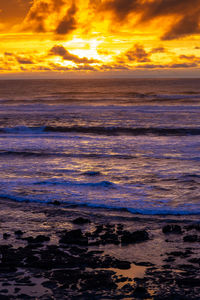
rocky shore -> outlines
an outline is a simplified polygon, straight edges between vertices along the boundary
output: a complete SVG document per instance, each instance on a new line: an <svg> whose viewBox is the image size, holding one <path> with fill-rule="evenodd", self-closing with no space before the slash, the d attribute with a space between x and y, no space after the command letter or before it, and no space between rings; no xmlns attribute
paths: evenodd
<svg viewBox="0 0 200 300"><path fill-rule="evenodd" d="M2 198L0 202L2 214L0 220L1 231L0 242L0 299L163 299L199 299L200 291L200 224L195 217L188 219L177 217L170 218L164 217L151 218L131 215L132 214L109 212L105 217L105 211L100 212L90 209L73 207L63 208L52 205L48 206L24 203L5 202Z"/></svg>

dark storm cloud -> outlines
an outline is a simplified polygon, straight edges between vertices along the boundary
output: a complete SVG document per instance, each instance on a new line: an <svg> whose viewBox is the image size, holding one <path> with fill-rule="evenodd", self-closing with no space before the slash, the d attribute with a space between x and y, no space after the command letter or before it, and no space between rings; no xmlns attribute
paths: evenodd
<svg viewBox="0 0 200 300"><path fill-rule="evenodd" d="M142 64L144 65L140 65L136 66L136 68L143 69L162 69L167 67L165 65L157 64Z"/></svg>
<svg viewBox="0 0 200 300"><path fill-rule="evenodd" d="M50 50L49 54L52 55L59 56L63 58L63 60L74 61L72 62L79 63L95 63L99 61L93 59L89 59L85 57L81 58L76 55L72 54L62 46L58 45L56 45Z"/></svg>
<svg viewBox="0 0 200 300"><path fill-rule="evenodd" d="M134 12L138 12L141 8L141 1L137 0L108 0L102 4L102 9L104 10L108 10L113 11L116 16L119 20L122 20L126 18L129 14L130 13L136 11Z"/></svg>
<svg viewBox="0 0 200 300"><path fill-rule="evenodd" d="M166 51L164 47L157 47L155 48L151 48L153 49L149 52L152 54L157 53L165 53L165 51Z"/></svg>
<svg viewBox="0 0 200 300"><path fill-rule="evenodd" d="M190 68L194 68L198 67L198 64L196 63L176 63L174 64L167 64L163 65L159 64L145 64L136 66L137 70L138 68L141 69L179 69Z"/></svg>
<svg viewBox="0 0 200 300"><path fill-rule="evenodd" d="M4 57L6 60L7 61L13 62L17 61L20 64L25 64L23 65L27 64L26 65L34 64L34 62L31 56L27 57L24 55L18 55L15 53L8 52L4 52Z"/></svg>
<svg viewBox="0 0 200 300"><path fill-rule="evenodd" d="M71 32L76 29L77 25L76 18L75 20L75 15L77 11L77 8L74 2L73 2L71 6L67 11L66 15L64 17L58 25L55 31L58 34L67 34Z"/></svg>
<svg viewBox="0 0 200 300"><path fill-rule="evenodd" d="M151 53L149 53L145 50L143 46L139 44L135 44L134 46L125 52L120 55L116 57L117 64L120 65L124 64L125 63L134 63L132 62L141 63L149 62L151 61L150 57Z"/></svg>
<svg viewBox="0 0 200 300"><path fill-rule="evenodd" d="M180 59L191 60L189 61L193 60L191 61L196 60L197 57L194 55L180 55L179 57Z"/></svg>
<svg viewBox="0 0 200 300"><path fill-rule="evenodd" d="M70 0L69 1L65 0L42 0L38 1L34 0L33 4L28 13L24 23L24 28L29 30L31 29L37 32L53 32L59 35L65 35L71 32L76 29L77 25L75 15L77 11L77 8L74 1ZM64 17L63 14L64 10L65 12Z"/></svg>
<svg viewBox="0 0 200 300"><path fill-rule="evenodd" d="M49 5L47 2L43 2L41 1L35 6L37 7L32 6L34 7L30 10L30 12L28 16L28 20L26 21L31 21L34 26L34 30L39 32L43 32L47 31L45 29L44 21L45 19L48 15L50 11Z"/></svg>
<svg viewBox="0 0 200 300"><path fill-rule="evenodd" d="M83 71L96 71L97 69L92 66L91 66L87 64L83 65L80 65L74 68L74 70Z"/></svg>
<svg viewBox="0 0 200 300"><path fill-rule="evenodd" d="M11 56L14 55L10 52L5 52L4 55L7 56Z"/></svg>
<svg viewBox="0 0 200 300"><path fill-rule="evenodd" d="M198 57L194 55L180 55L179 58L183 60L188 61L191 63L200 63L200 57Z"/></svg>
<svg viewBox="0 0 200 300"><path fill-rule="evenodd" d="M171 68L191 68L198 67L198 64L196 63L178 63L170 65Z"/></svg>
<svg viewBox="0 0 200 300"><path fill-rule="evenodd" d="M21 64L33 64L34 62L30 59L26 58L16 57L17 62Z"/></svg>
<svg viewBox="0 0 200 300"><path fill-rule="evenodd" d="M141 46L143 45L135 44L133 47L124 54L126 58L130 61L143 62L148 62L150 61L149 57L149 53L147 53L143 47Z"/></svg>
<svg viewBox="0 0 200 300"><path fill-rule="evenodd" d="M39 32L43 32L47 31L47 29L45 25L45 21L51 13L52 9L51 5L52 3L52 1L46 2L48 1L34 1L32 6L25 20L25 29L31 29L34 31Z"/></svg>
<svg viewBox="0 0 200 300"><path fill-rule="evenodd" d="M100 70L106 71L111 70L129 70L129 67L123 64L124 65L119 64L107 65L103 64L105 65L100 66Z"/></svg>
<svg viewBox="0 0 200 300"><path fill-rule="evenodd" d="M134 0L109 0L102 3L101 9L107 11L111 11L119 22L126 22L129 15L133 14L137 15L138 19L136 25L147 24L152 21L158 18L163 17L173 16L173 19L169 25L169 27L161 38L164 40L168 40L178 38L180 37L197 33L200 33L200 0L154 0L150 1Z"/></svg>
<svg viewBox="0 0 200 300"><path fill-rule="evenodd" d="M188 16L188 15L181 18L178 22L174 24L170 30L163 35L162 40L169 40L176 39L177 37L189 35L194 34L199 34L200 32L200 11L199 9L198 15L193 14L190 16Z"/></svg>

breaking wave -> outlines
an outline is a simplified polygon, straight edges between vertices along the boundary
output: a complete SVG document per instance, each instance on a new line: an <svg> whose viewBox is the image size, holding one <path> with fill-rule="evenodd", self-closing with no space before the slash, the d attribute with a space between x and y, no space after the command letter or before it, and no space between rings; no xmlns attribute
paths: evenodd
<svg viewBox="0 0 200 300"><path fill-rule="evenodd" d="M0 128L0 133L15 134L29 134L54 133L77 133L84 134L107 135L131 135L135 136L140 135L164 135L162 136L175 135L181 136L188 135L200 135L200 128L161 128L151 127L147 128L143 127L138 128L124 127L107 127L95 126L97 127L92 126L88 127L82 126L74 126L70 127L66 126L49 126L33 127L21 126L17 126L12 128Z"/></svg>

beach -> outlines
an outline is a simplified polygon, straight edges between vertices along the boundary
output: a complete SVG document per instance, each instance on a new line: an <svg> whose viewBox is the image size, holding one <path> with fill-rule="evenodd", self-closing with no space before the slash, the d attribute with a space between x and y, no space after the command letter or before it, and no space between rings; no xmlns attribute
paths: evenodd
<svg viewBox="0 0 200 300"><path fill-rule="evenodd" d="M199 299L199 256L200 226L198 217L168 216L149 216L133 215L127 212L121 212L90 209L83 207L61 207L56 203L47 205L28 203L18 203L1 199L1 243L0 250L1 254L0 295L1 299Z"/></svg>

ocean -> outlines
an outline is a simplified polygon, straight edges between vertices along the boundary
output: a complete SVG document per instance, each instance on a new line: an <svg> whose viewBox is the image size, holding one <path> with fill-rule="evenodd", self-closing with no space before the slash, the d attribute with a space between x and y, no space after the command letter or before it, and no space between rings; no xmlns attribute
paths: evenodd
<svg viewBox="0 0 200 300"><path fill-rule="evenodd" d="M148 215L190 215L200 214L200 79L87 79L77 80L65 79L61 80L0 80L0 196L4 201L11 200L22 202L54 203L58 201L65 206L76 205L118 210L126 210L130 212Z"/></svg>

